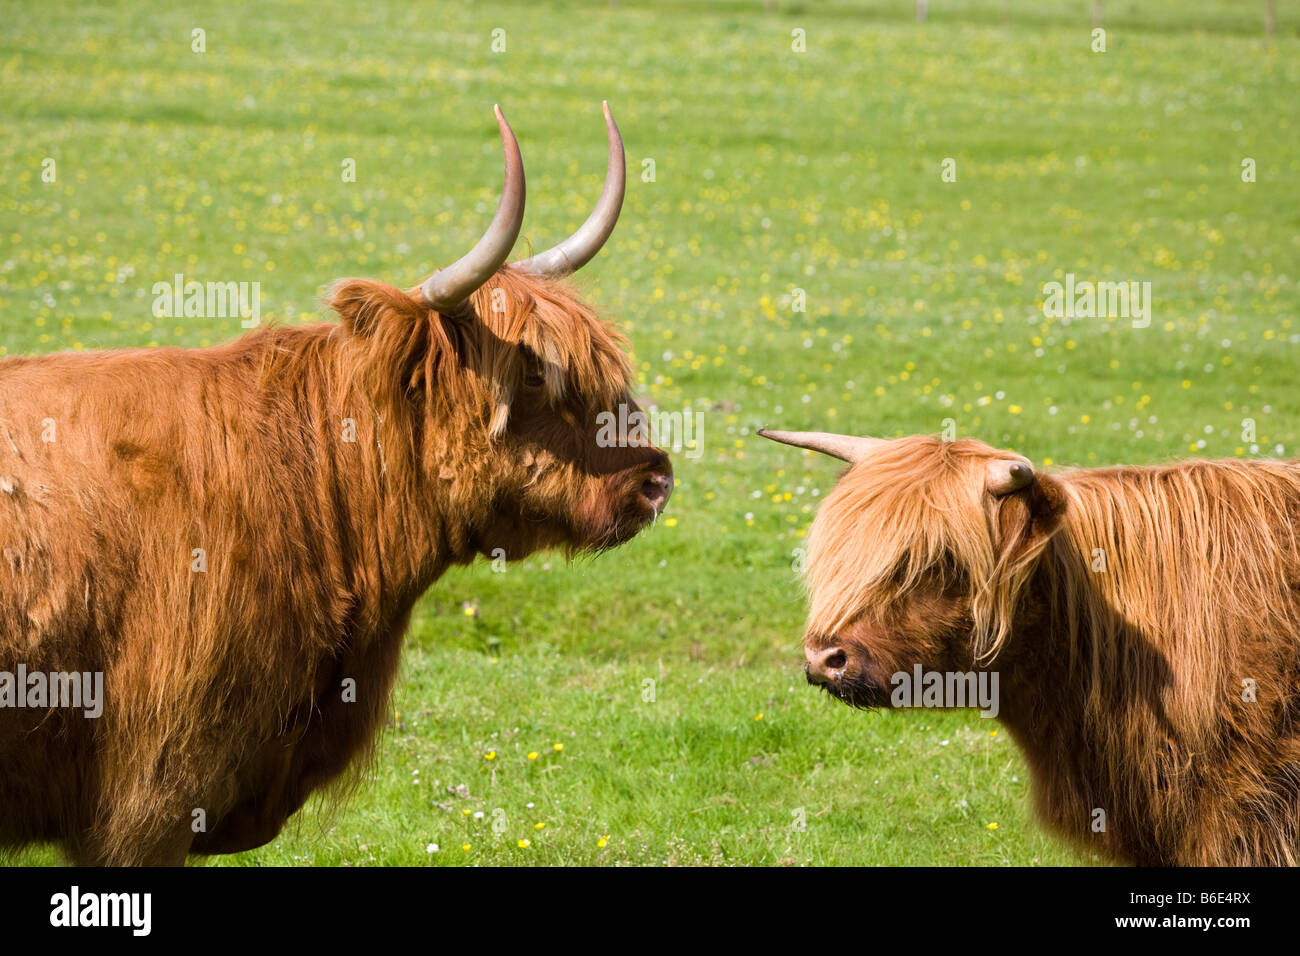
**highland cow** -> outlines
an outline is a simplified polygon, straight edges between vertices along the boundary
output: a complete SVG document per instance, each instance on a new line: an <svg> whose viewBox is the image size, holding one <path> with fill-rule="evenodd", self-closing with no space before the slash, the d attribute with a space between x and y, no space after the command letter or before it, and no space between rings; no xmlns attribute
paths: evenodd
<svg viewBox="0 0 1300 956"><path fill-rule="evenodd" d="M240 852L269 842L309 796L363 764L383 723L413 604L448 567L486 555L516 559L542 547L592 552L623 543L655 518L669 497L673 480L666 454L644 441L597 442L597 416L633 403L623 343L561 279L594 257L612 230L622 205L625 171L621 138L606 106L609 160L604 189L592 215L569 240L526 261L505 265L522 223L525 173L513 132L497 110L506 159L505 187L490 229L467 255L406 292L376 281L341 280L329 295L340 322L269 328L210 350L148 349L9 359L0 363L0 672L12 676L0 685L0 846L55 841L77 862L92 864L182 864L188 855ZM19 673L102 674L103 700L97 719L16 685Z"/></svg>
<svg viewBox="0 0 1300 956"><path fill-rule="evenodd" d="M853 707L891 706L897 675L970 673L999 676L997 714L1027 757L1037 813L1051 829L1109 858L1141 865L1290 865L1300 852L1300 462L1194 461L1151 467L1120 467L1043 473L1019 456L973 441L913 437L885 440L824 434L762 431L773 440L830 454L853 464L821 505L809 537L806 576L811 603L805 640L806 678Z"/></svg>

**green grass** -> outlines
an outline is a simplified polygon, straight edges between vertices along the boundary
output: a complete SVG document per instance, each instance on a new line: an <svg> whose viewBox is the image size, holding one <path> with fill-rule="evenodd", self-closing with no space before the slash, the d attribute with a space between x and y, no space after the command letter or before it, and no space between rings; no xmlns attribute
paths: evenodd
<svg viewBox="0 0 1300 956"><path fill-rule="evenodd" d="M220 864L808 863L1067 864L1091 862L1043 835L1030 818L1024 766L1011 742L973 714L851 712L806 689L798 671L803 602L791 564L820 498L835 480L834 463L752 437L764 423L888 435L956 429L1051 465L1161 461L1182 456L1292 455L1300 439L1300 328L1297 317L1300 42L1289 6L1274 40L1262 36L1262 5L1220 0L1107 3L1107 53L1092 53L1087 3L1042 2L1003 19L999 0L933 0L929 23L912 23L910 2L720 2L419 5L274 0L163 10L147 4L0 3L0 355L147 344L201 346L237 336L237 320L153 320L151 284L173 276L262 282L264 313L290 322L321 317L319 287L346 274L410 284L469 246L490 218L501 170L491 104L500 101L519 135L530 179L525 239L541 249L577 226L598 193L605 158L598 103L610 99L627 143L631 183L621 223L606 252L581 274L583 288L630 335L645 395L664 409L704 411L703 455L675 458L679 483L668 514L653 532L595 561L539 556L496 575L487 565L447 574L417 608L389 727L362 786L341 806L306 812L273 845ZM1082 278L1153 282L1153 324L1043 318L1040 288L1069 271ZM1242 158L1256 159L1258 182L1241 182ZM207 53L190 52L193 28L206 29ZM57 160L57 183L41 182L43 158ZM506 53L490 52L492 29L506 29ZM940 181L943 158L957 160L957 182ZM357 160L358 182L341 182L343 159ZM1240 437L1246 417L1256 421L1257 448ZM793 29L806 31L807 53L791 51ZM56 862L53 852L34 850L18 862ZM791 311L793 289L806 291L807 312Z"/></svg>

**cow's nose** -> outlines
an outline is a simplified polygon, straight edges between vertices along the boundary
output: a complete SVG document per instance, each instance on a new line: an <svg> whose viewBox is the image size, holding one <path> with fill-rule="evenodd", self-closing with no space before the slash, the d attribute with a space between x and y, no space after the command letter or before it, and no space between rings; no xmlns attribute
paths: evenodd
<svg viewBox="0 0 1300 956"><path fill-rule="evenodd" d="M808 682L815 684L829 684L836 680L842 673L847 663L847 655L843 650L837 647L818 649L805 647L806 662L805 669Z"/></svg>
<svg viewBox="0 0 1300 956"><path fill-rule="evenodd" d="M656 512L661 511L671 495L673 487L673 479L671 473L653 472L644 482L641 489L641 494Z"/></svg>

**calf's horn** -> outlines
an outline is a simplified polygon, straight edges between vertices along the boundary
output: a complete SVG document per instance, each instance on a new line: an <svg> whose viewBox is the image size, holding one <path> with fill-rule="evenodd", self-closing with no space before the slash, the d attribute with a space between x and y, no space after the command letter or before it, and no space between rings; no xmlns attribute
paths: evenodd
<svg viewBox="0 0 1300 956"><path fill-rule="evenodd" d="M820 452L850 463L856 463L864 459L874 450L887 442L882 439L818 432L793 432L759 428L756 434L774 441Z"/></svg>
<svg viewBox="0 0 1300 956"><path fill-rule="evenodd" d="M498 106L493 106L503 144L505 163L504 186L495 215L486 232L469 252L452 264L436 272L425 281L421 290L425 303L441 312L455 311L500 268L513 248L522 224L525 204L525 178L521 154L514 134Z"/></svg>
<svg viewBox="0 0 1300 956"><path fill-rule="evenodd" d="M557 278L575 272L592 259L600 250L611 234L617 222L624 198L626 173L622 139L607 102L602 103L608 137L608 165L603 189L593 210L585 222L571 236L552 248L517 263L515 268L538 275Z"/></svg>
<svg viewBox="0 0 1300 956"><path fill-rule="evenodd" d="M988 492L995 496L1004 496L1020 490L1032 483L1034 475L1033 467L1029 462L1021 459L998 459L987 462L985 484Z"/></svg>

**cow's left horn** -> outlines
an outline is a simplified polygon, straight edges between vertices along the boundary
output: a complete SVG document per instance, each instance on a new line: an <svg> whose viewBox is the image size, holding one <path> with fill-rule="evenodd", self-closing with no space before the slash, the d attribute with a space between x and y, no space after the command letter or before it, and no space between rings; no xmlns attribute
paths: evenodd
<svg viewBox="0 0 1300 956"><path fill-rule="evenodd" d="M856 463L863 460L873 451L886 443L886 440L868 437L861 437L819 432L792 432L759 428L756 434L774 441L820 452L850 463Z"/></svg>
<svg viewBox="0 0 1300 956"><path fill-rule="evenodd" d="M427 304L441 312L453 311L461 306L469 296L494 275L507 258L518 236L523 218L525 202L525 179L522 159L516 139L498 105L494 108L503 144L505 163L504 186L495 215L486 232L468 253L451 265L434 273L422 285L422 296Z"/></svg>
<svg viewBox="0 0 1300 956"><path fill-rule="evenodd" d="M1020 490L1032 483L1034 475L1033 466L1023 459L998 459L987 462L985 486L989 493L995 496L1004 496Z"/></svg>
<svg viewBox="0 0 1300 956"><path fill-rule="evenodd" d="M592 259L600 250L615 228L624 198L626 171L622 139L607 102L602 102L608 137L608 165L603 189L593 211L576 232L558 245L517 263L516 267L525 272L556 278L575 272Z"/></svg>

